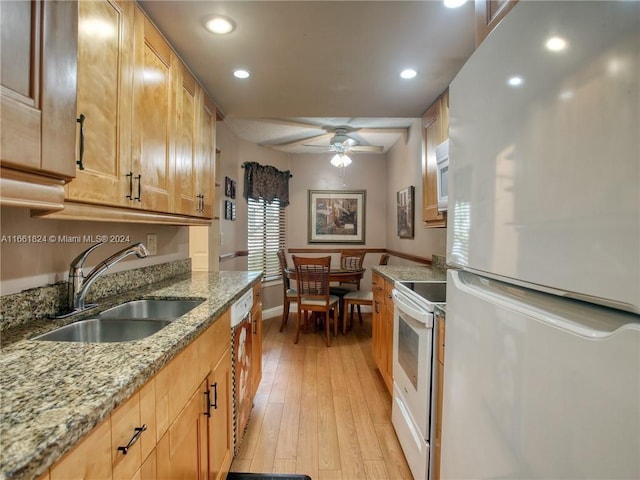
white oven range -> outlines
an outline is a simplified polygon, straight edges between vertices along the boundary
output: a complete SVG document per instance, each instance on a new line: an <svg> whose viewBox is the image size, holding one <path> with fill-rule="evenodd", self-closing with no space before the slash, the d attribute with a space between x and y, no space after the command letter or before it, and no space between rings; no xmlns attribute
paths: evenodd
<svg viewBox="0 0 640 480"><path fill-rule="evenodd" d="M393 370L393 385L392 422L413 476L415 480L426 480L431 478L430 456L430 439L434 438L435 425L431 421L434 402L437 370L434 366L434 350L436 332L434 310L436 304L444 304L446 300L446 282L438 281L404 282L396 281L392 292L394 305Z"/></svg>

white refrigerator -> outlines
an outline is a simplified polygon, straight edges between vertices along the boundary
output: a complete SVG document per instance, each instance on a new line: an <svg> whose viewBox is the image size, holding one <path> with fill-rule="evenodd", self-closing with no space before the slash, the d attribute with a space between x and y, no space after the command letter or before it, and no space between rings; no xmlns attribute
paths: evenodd
<svg viewBox="0 0 640 480"><path fill-rule="evenodd" d="M450 167L447 245L448 272L442 431L441 479L640 479L640 1L520 1L472 55L450 85Z"/></svg>

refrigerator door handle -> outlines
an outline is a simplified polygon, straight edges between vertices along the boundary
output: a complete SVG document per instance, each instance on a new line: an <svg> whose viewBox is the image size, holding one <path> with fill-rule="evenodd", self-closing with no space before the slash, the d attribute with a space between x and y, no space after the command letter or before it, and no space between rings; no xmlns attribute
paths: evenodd
<svg viewBox="0 0 640 480"><path fill-rule="evenodd" d="M608 338L624 329L635 329L640 330L640 324L634 323L627 323L616 329L606 329L598 330L591 325L575 320L571 320L555 313L551 308L544 308L558 302L567 302L563 299L557 299L546 294L526 290L522 288L518 295L512 293L514 287L495 280L483 279L481 284L475 275L460 271L453 271L452 278L455 286L462 291L486 301L528 316L540 322L586 339L603 339ZM596 305L588 308L598 308ZM545 301L543 297L550 297ZM605 315L603 311L603 322Z"/></svg>

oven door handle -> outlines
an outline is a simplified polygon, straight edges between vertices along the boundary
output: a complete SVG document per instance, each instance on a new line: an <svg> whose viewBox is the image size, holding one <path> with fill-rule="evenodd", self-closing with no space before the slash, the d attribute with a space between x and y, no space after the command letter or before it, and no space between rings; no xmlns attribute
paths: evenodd
<svg viewBox="0 0 640 480"><path fill-rule="evenodd" d="M406 295L394 288L392 291L394 306L408 315L413 319L429 328L433 328L433 317L432 313L422 307L412 300Z"/></svg>

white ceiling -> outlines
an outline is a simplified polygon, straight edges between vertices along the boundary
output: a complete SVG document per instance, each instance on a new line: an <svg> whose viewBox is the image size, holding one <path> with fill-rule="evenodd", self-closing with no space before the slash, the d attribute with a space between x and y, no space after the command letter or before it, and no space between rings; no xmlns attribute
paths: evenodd
<svg viewBox="0 0 640 480"><path fill-rule="evenodd" d="M437 0L407 1L172 1L140 0L141 6L161 30L219 107L231 129L240 137L253 143L272 146L318 136L315 140L278 148L290 152L318 152L317 148L305 147L304 144L329 145L329 128L345 125L354 130L350 135L364 145L382 145L385 151L403 135L396 127L408 127L411 118L419 117L447 86L474 49L474 9L472 0L459 9L447 9ZM233 18L237 26L236 31L224 36L214 35L203 29L204 20L215 13ZM417 70L419 75L411 80L400 79L399 72L408 66ZM247 68L251 73L250 79L238 80L231 73L237 68ZM387 133L366 130L389 127L394 130Z"/></svg>

